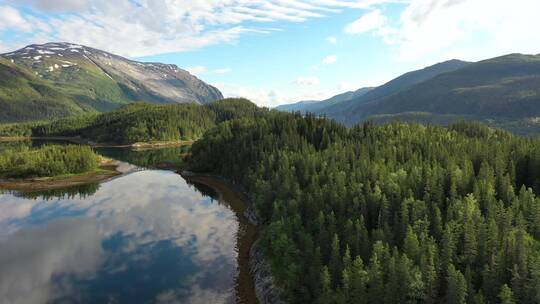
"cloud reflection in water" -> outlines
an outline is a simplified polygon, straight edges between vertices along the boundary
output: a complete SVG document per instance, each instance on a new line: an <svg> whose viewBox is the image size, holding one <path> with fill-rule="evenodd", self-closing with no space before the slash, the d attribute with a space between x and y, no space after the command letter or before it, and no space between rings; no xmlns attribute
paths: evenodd
<svg viewBox="0 0 540 304"><path fill-rule="evenodd" d="M238 223L234 213L226 207L197 192L178 175L171 172L152 170L138 172L116 179L102 185L94 195L82 198L44 199L31 200L7 194L0 195L0 298L9 298L14 303L41 303L44 299L74 302L99 301L129 302L135 299L139 302L181 303L226 303L232 301L236 268L235 236L238 229Z"/></svg>

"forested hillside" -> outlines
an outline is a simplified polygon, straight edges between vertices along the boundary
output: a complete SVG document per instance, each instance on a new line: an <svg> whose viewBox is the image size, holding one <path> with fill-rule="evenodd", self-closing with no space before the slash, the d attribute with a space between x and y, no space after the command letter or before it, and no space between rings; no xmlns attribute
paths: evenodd
<svg viewBox="0 0 540 304"><path fill-rule="evenodd" d="M175 141L186 140L194 140L200 138L204 132L222 121L242 117L253 117L267 111L259 108L254 104L244 99L225 99L207 105L189 104L181 104L159 105L140 103L130 104L112 112L100 114L88 114L49 121L0 125L0 136L13 136L56 137L61 136L78 137L98 143L125 144L131 144L139 142Z"/></svg>
<svg viewBox="0 0 540 304"><path fill-rule="evenodd" d="M501 118L517 118L532 117L540 115L539 105L540 101L540 56L513 54L471 64L453 72L443 74L421 83L405 91L400 92L376 103L366 104L349 113L349 117L347 121L352 122L370 115L418 111L440 114L472 115L478 117Z"/></svg>
<svg viewBox="0 0 540 304"><path fill-rule="evenodd" d="M406 90L417 84L444 73L455 71L469 64L468 62L457 60L449 60L418 70L409 72L399 76L378 87L370 87L362 88L354 92L346 92L335 96L329 99L320 101L302 102L291 104L282 105L275 108L281 111L293 112L297 111L321 114L331 117L337 120L343 121L343 117L350 111L363 104L380 100L402 91Z"/></svg>
<svg viewBox="0 0 540 304"><path fill-rule="evenodd" d="M302 104L283 105L277 108L284 111L295 110L323 115L350 126L369 120L381 123L392 121L403 121L435 124L444 126L460 120L477 121L523 135L537 134L540 129L540 124L537 118L540 114L540 55L510 54L473 63L452 60L431 66L424 69L407 73L371 90L360 96L336 103L325 101Z"/></svg>
<svg viewBox="0 0 540 304"><path fill-rule="evenodd" d="M362 121L368 120L375 115L379 117L385 114L389 119L393 116L397 119L405 113L422 112L421 120L431 115L430 120L439 124L439 115L454 115L456 120L464 118L498 123L510 119L516 121L539 116L540 92L539 88L540 78L540 56L533 55L512 54L469 64L457 70L438 75L395 93L367 103L356 103L348 108L323 111L326 115L350 126ZM518 132L526 133L526 129L519 129Z"/></svg>
<svg viewBox="0 0 540 304"><path fill-rule="evenodd" d="M272 112L256 119L243 118L222 123L193 145L189 165L191 170L219 174L243 186L251 196L257 214L263 222L261 246L272 267L273 273L290 303L538 303L540 299L540 183L540 140L517 137L476 124L458 123L447 128L395 123L377 127L369 123L350 129L329 120L306 116Z"/></svg>
<svg viewBox="0 0 540 304"><path fill-rule="evenodd" d="M458 70L471 64L468 62L457 60L450 60L427 67L423 69L409 72L402 75L384 84L369 91L364 94L341 103L333 104L329 104L325 107L313 112L320 114L324 114L339 121L348 123L351 125L358 122L357 117L350 117L350 112L358 112L358 108L365 104L376 103L392 96L400 92L406 91L418 84L440 75Z"/></svg>

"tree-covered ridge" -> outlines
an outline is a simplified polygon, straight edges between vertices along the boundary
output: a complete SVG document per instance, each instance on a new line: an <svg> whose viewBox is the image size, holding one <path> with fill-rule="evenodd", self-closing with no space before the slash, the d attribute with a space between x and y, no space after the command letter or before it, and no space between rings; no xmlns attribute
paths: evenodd
<svg viewBox="0 0 540 304"><path fill-rule="evenodd" d="M259 108L254 104L244 99L225 99L207 105L189 104L178 104L160 105L141 103L130 104L112 112L100 114L88 114L60 119L47 122L11 124L0 125L0 136L28 136L43 137L66 136L78 136L99 143L130 144L140 142L194 140L200 138L205 131L213 127L219 122L244 116L253 117L267 111Z"/></svg>
<svg viewBox="0 0 540 304"><path fill-rule="evenodd" d="M540 140L522 138L474 124L459 123L446 128L407 124L392 124L377 126L368 123L349 130L331 121L308 116L271 113L264 118L227 121L207 133L204 138L193 145L189 166L192 170L214 172L241 184L251 194L256 212L264 223L261 245L271 263L274 274L290 303L538 303L540 299L540 194Z"/></svg>
<svg viewBox="0 0 540 304"><path fill-rule="evenodd" d="M22 145L1 151L0 158L0 178L17 178L40 177L51 177L69 174L76 174L85 173L97 169L100 163L99 157L90 147L73 145L48 145L37 148L32 148Z"/></svg>
<svg viewBox="0 0 540 304"><path fill-rule="evenodd" d="M214 115L208 108L193 104L169 105L158 106L147 104L132 104L124 107L116 111L95 116L89 119L85 116L81 117L84 121L78 126L72 129L64 120L57 121L39 128L35 128L33 133L39 136L56 136L60 135L79 136L103 143L127 143L194 139L202 136L205 130L214 125ZM68 122L74 120L68 118Z"/></svg>

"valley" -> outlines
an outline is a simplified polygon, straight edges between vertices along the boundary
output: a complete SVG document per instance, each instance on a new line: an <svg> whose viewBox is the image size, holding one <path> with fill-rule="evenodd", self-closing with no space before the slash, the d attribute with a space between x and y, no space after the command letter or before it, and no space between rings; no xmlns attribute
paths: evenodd
<svg viewBox="0 0 540 304"><path fill-rule="evenodd" d="M37 119L6 120L0 127L0 136L11 140L0 144L0 176L9 179L0 197L1 246L12 248L0 262L10 276L0 276L0 296L7 299L46 298L48 302L100 302L111 298L117 301L223 303L534 303L540 296L540 170L540 139L538 135L538 56L514 54L478 62L448 61L403 75L379 87L368 87L342 94L325 101L309 101L270 110L241 97L202 101L192 96L191 101L143 102L135 99L112 107L46 115ZM50 254L61 259L52 270L31 281L32 289L1 287L27 278L16 271L24 264L42 264L40 253L31 261L20 261L19 253L52 251L51 246L23 245L37 237L54 241L84 238L84 244L72 240L65 254ZM101 160L116 160L114 170L94 178ZM72 264L74 252L87 254L88 264ZM15 79L15 83L35 84L36 78ZM37 141L66 140L55 145L40 145ZM64 235L58 231L79 232L82 236ZM52 86L64 95L63 83Z"/></svg>

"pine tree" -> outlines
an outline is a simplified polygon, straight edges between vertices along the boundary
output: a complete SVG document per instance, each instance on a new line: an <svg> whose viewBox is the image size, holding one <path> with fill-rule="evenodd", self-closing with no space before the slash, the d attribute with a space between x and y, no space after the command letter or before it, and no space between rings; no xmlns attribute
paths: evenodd
<svg viewBox="0 0 540 304"><path fill-rule="evenodd" d="M368 281L368 274L364 267L364 264L361 257L357 256L353 262L351 278L350 299L350 303L358 304L362 304L367 303L367 293L366 288Z"/></svg>
<svg viewBox="0 0 540 304"><path fill-rule="evenodd" d="M334 234L334 235L331 247L331 253L330 257L329 268L333 284L333 286L336 286L340 280L342 272L342 260L340 250L340 243L339 238L337 234Z"/></svg>
<svg viewBox="0 0 540 304"><path fill-rule="evenodd" d="M446 299L446 303L451 304L462 304L466 303L467 292L467 288L466 281L462 273L458 270L456 270L453 264L449 264L447 272L447 280Z"/></svg>
<svg viewBox="0 0 540 304"><path fill-rule="evenodd" d="M501 287L501 290L499 294L499 298L501 302L501 304L515 304L516 302L514 301L513 294L512 290L507 286L509 285L505 284Z"/></svg>

